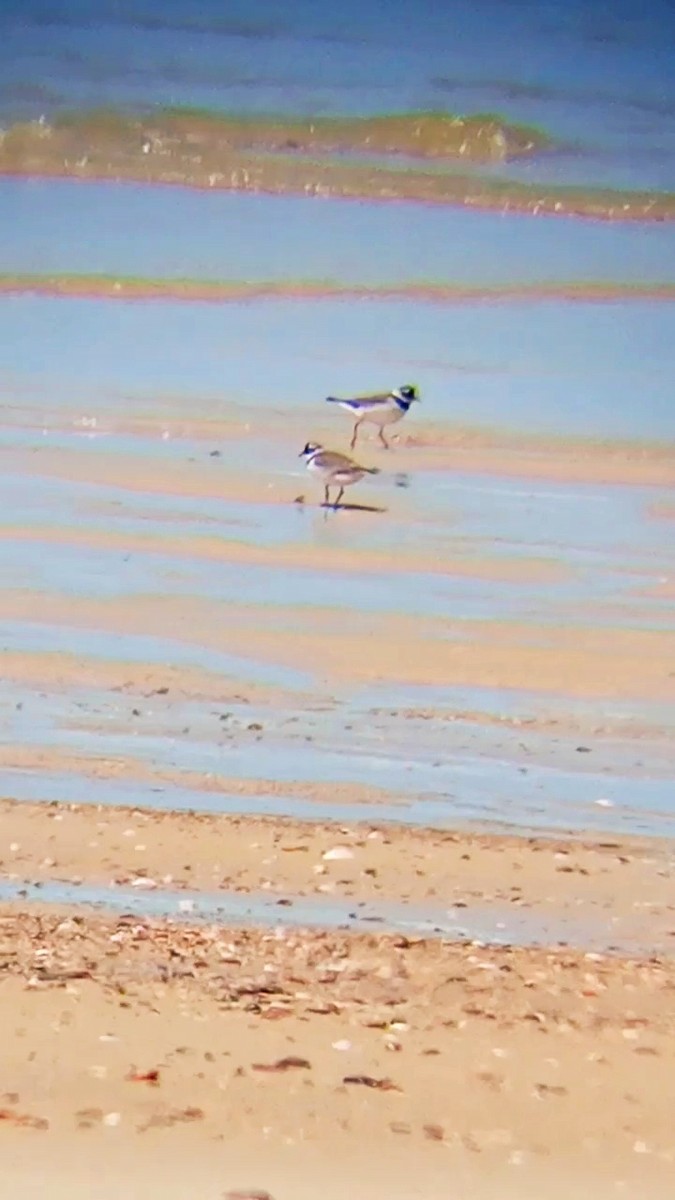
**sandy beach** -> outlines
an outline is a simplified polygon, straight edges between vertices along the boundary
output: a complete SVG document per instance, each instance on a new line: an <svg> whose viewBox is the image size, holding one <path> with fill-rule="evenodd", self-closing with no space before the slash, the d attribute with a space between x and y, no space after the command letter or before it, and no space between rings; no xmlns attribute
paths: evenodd
<svg viewBox="0 0 675 1200"><path fill-rule="evenodd" d="M291 451L301 424L232 409L217 419L118 410L106 415L107 433L83 443L62 410L58 445L6 451L5 462L38 496L62 485L89 522L54 521L47 507L4 523L4 552L57 571L33 586L3 588L0 617L18 635L2 654L9 734L0 748L2 784L0 1007L15 1034L6 1061L1 1127L5 1184L27 1200L48 1188L52 1196L138 1197L159 1182L167 1197L271 1196L275 1200L344 1196L346 1187L374 1200L455 1195L471 1200L549 1196L668 1197L675 1153L670 1124L675 925L675 852L666 797L672 775L673 630L657 617L670 587L640 555L638 537L659 537L671 518L673 457L669 446L501 434L431 423L395 441L396 468L432 482L458 470L476 486L591 489L638 512L635 540L609 560L618 588L588 608L575 592L578 565L551 540L501 554L499 536L474 541L460 530L434 549L433 520L408 488L388 494L401 544L392 548L380 531L307 541L290 524L284 540L263 540L220 525L222 503L241 505L245 528L316 511L295 478L265 481L231 462L235 453L253 457L270 433ZM58 569L65 553L76 566L128 558L143 564L142 589L105 595L63 589ZM427 587L483 588L488 616L433 612L401 611L407 588L424 578ZM302 591L314 576L330 578L344 599L353 587L397 588L397 609L373 616L360 602L302 605ZM478 762L494 801L457 822L449 794L463 791ZM240 571L263 571L267 592L244 604L236 587L225 607L212 593ZM159 594L165 571L211 571L201 592ZM514 797L538 778L518 812L499 801L504 758L511 764ZM495 599L509 587L539 607L506 620ZM560 810L558 830L541 831L555 811L550 793L564 776L573 806ZM159 467L150 449L167 429L176 456ZM135 447L132 459L108 448L109 436ZM203 523L190 527L195 503Z"/></svg>
<svg viewBox="0 0 675 1200"><path fill-rule="evenodd" d="M165 1195L308 1197L341 1197L348 1186L363 1196L406 1198L456 1194L471 1200L570 1195L582 1188L601 1196L669 1197L675 1152L669 1113L673 1098L673 991L675 987L675 844L661 838L511 836L369 824L286 820L4 800L0 808L3 836L0 912L0 1012L11 1034L5 1054L0 1128L5 1185L22 1197L64 1196L80 1190L97 1200L139 1196L159 1180ZM226 919L231 898L250 907L244 921Z"/></svg>
<svg viewBox="0 0 675 1200"><path fill-rule="evenodd" d="M285 1197L336 1196L355 1186L361 1195L408 1197L446 1194L449 1187L466 1197L567 1196L580 1186L599 1196L669 1196L675 1150L668 1113L672 1099L672 960L658 955L622 957L564 949L498 948L405 936L295 930L280 923L267 931L145 919L135 914L112 919L75 910L3 905L0 916L3 1016L13 1036L5 1055L2 1125L4 1179L23 1196L38 1196L41 1186L58 1198L85 1186L92 1197L138 1196L154 1179L171 1198L191 1190L214 1199L239 1190Z"/></svg>
<svg viewBox="0 0 675 1200"><path fill-rule="evenodd" d="M301 480L247 469L268 437L292 453L301 423L231 409L217 418L145 414L121 405L85 440L65 408L44 441L4 448L7 476L27 489L0 534L15 583L2 590L4 735L0 750L0 1015L8 1027L0 1105L3 1186L18 1198L134 1200L159 1187L169 1200L197 1194L205 1200L340 1200L348 1189L366 1200L517 1200L578 1195L664 1200L672 1194L675 865L671 801L674 680L667 529L672 511L673 459L669 445L509 435L431 423L395 441L386 508L399 540L393 545L379 513L323 514ZM567 532L518 545L499 534L508 489L608 511L592 572L582 575ZM424 507L436 485L456 472L495 506L478 537ZM425 484L422 492L390 486L396 470ZM615 511L622 514L622 540L606 550ZM171 457L159 464L154 449L166 430ZM436 606L437 589L468 599ZM258 598L245 591L260 572Z"/></svg>
<svg viewBox="0 0 675 1200"><path fill-rule="evenodd" d="M668 6L453 3L238 4L5 0L0 26L0 420L0 1196L20 1200L618 1200L671 1200L675 1192L675 417L675 97L673 13ZM302 457L308 441L356 459L355 484L333 508ZM383 396L388 444L351 408L325 399Z"/></svg>

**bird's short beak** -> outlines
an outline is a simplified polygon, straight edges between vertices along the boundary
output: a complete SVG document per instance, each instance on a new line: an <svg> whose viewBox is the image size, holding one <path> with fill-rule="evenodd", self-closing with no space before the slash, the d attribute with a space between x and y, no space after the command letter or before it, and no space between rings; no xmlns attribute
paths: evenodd
<svg viewBox="0 0 675 1200"><path fill-rule="evenodd" d="M299 457L303 457L304 455L304 450L297 456Z"/></svg>

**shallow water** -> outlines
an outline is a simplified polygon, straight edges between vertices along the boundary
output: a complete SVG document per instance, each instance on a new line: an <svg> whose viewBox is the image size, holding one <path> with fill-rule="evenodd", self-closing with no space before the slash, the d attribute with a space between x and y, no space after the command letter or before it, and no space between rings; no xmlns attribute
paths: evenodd
<svg viewBox="0 0 675 1200"><path fill-rule="evenodd" d="M212 702L172 697L134 718L114 691L50 683L9 683L0 688L0 744L5 751L120 758L130 770L122 780L92 778L85 767L5 767L2 792L24 798L453 824L668 833L675 813L674 698L612 694L612 652L606 658L607 694L596 701L520 686L432 685L325 680L319 661L276 662L271 651L222 652L193 617L155 634L109 628L99 607L86 625L66 613L75 601L147 603L148 596L216 606L219 620L246 603L293 634L314 611L377 626L380 618L474 623L487 634L500 621L546 629L665 633L675 630L674 488L644 483L571 482L480 468L450 471L434 459L433 429L447 438L467 426L540 436L559 454L563 436L629 440L637 464L645 441L675 444L675 303L662 300L566 301L564 290L590 284L673 284L675 248L673 225L543 219L414 205L237 195L148 186L0 179L0 273L76 274L356 285L556 286L559 298L435 303L413 296L387 300L287 299L209 303L76 299L26 295L0 296L3 408L0 417L0 561L4 591L44 601L32 618L9 606L0 627L0 649L31 661L59 650L86 664L117 661L198 669L222 677L224 695L253 686L283 689L285 700L246 711L265 727L261 739L219 726ZM254 9L175 0L161 9L101 4L42 6L33 0L0 12L0 121L81 104L197 103L253 111L365 113L413 107L495 108L508 119L534 121L566 143L560 153L492 172L521 178L675 188L673 23L671 7L503 4L428 5L415 21L408 0L325 11L298 0L282 11L258 0ZM345 450L350 422L323 404L323 396L377 390L408 380L418 383L424 402L404 426L422 445L415 458L402 442L387 456L368 440L358 452L383 470L352 494L385 512L323 514L297 456L309 436ZM307 800L301 784L379 787L387 802L332 803ZM282 795L206 792L195 783L215 776L281 782ZM571 728L525 732L498 723L530 714ZM434 720L401 719L398 709L438 709ZM176 778L157 785L146 776L164 765ZM481 717L443 724L452 711ZM612 738L593 732L615 721ZM655 729L633 737L631 724Z"/></svg>
<svg viewBox="0 0 675 1200"><path fill-rule="evenodd" d="M76 885L50 881L36 882L0 879L0 901L32 900L39 903L82 906L106 913L121 913L143 918L167 918L173 922L267 925L282 928L348 929L361 932L396 931L404 934L507 946L566 946L593 951L632 954L653 950L653 942L638 925L635 930L624 928L616 918L581 917L565 912L549 913L476 905L456 911L439 907L389 902L368 903L313 897L279 897L260 893L244 894L221 891L216 893ZM667 954L672 948L667 943L658 949Z"/></svg>
<svg viewBox="0 0 675 1200"><path fill-rule="evenodd" d="M420 823L441 827L477 825L528 831L538 828L598 830L669 835L672 830L672 759L668 735L629 746L619 736L606 745L593 739L580 754L578 736L478 725L470 720L406 720L360 701L327 703L323 710L236 703L188 702L174 696L125 697L82 687L65 694L31 696L22 685L3 686L0 697L6 716L0 728L0 746L36 752L44 759L31 767L2 769L4 787L14 798L216 812L263 813L314 820ZM330 786L352 785L354 799L346 803L324 797ZM257 784L259 795L228 791L228 780ZM66 771L50 763L50 752L75 756ZM481 698L464 688L462 703L479 707ZM108 778L110 763L126 766L123 778ZM380 790L380 798L358 799L359 788ZM282 786L281 793L265 794L265 779ZM318 786L317 798L306 799L302 785ZM123 642L118 656L126 658Z"/></svg>
<svg viewBox="0 0 675 1200"><path fill-rule="evenodd" d="M146 185L0 178L0 223L13 230L13 239L2 247L1 271L45 274L63 272L159 278L218 279L258 281L311 279L370 285L417 281L480 285L547 282L673 282L672 252L675 236L671 225L577 222L570 218L534 220L527 216L413 205L280 196L243 195Z"/></svg>
<svg viewBox="0 0 675 1200"><path fill-rule="evenodd" d="M552 163L542 160L542 173L557 170L561 182L583 172L585 181L665 188L675 186L675 85L672 68L675 21L669 0L624 0L609 7L598 0L504 4L489 0L458 0L450 6L401 0L321 7L304 0L291 0L282 10L270 0L229 3L226 14L216 0L173 0L159 9L148 0L131 8L107 0L45 6L38 0L8 0L0 13L0 117L33 116L63 108L98 105L141 106L187 104L245 112L362 114L425 108L465 112L497 111L508 119L544 126L568 151Z"/></svg>
<svg viewBox="0 0 675 1200"><path fill-rule="evenodd" d="M584 626L592 609L595 628L675 629L673 604L648 590L675 576L675 546L650 514L668 489L497 478L489 474L415 470L399 491L393 465L369 489L391 511L369 522L325 521L314 509L265 499L266 479L297 490L307 485L285 431L265 437L264 413L299 412L302 396L266 396L258 382L253 406L209 377L207 348L217 346L219 309L54 300L5 301L45 346L44 393L15 351L29 403L19 390L5 417L1 495L6 520L1 555L8 586L47 598L109 600L160 595L232 605L257 604L266 612L339 608L377 620L378 614ZM594 739L594 762L575 760L575 746L541 735L523 755L520 735L474 727L451 733L428 722L403 730L394 710L407 706L458 707L497 716L572 712L564 696L530 698L501 689L412 687L325 688L313 662L284 665L257 655L224 653L180 626L169 636L114 632L73 622L10 619L0 625L2 649L32 655L58 650L83 659L178 665L222 673L226 690L239 682L315 693L331 710L322 728L303 718L296 732L266 713L264 741L226 745L208 702L188 709L174 697L161 719L133 721L107 698L76 691L53 702L20 685L4 694L3 744L122 759L132 768L125 781L94 780L83 770L5 770L3 789L19 798L123 803L372 820L387 819L454 825L471 822L499 827L668 832L672 820L673 764L664 735L658 745L615 742L607 756ZM284 795L249 797L201 793L197 787L134 781L134 764L243 779L286 781ZM217 442L220 458L209 457L215 440L161 436L162 422L182 413L226 419L236 410L250 414L255 426L249 437ZM154 350L170 316L189 317L198 336L184 343L185 374L176 376L168 402L160 391L164 366ZM215 482L215 495L148 493L144 483L149 471L180 466L192 460ZM391 794L392 803L344 805L302 800L293 789L299 783L373 785ZM673 730L675 705L639 701L587 706L583 721L603 724L613 713ZM259 362L271 377L292 376L303 360L299 341L289 351L292 306L279 304L277 354ZM374 571L312 563L311 549L330 554L355 551L394 554L390 566ZM237 471L261 484L259 501L218 497L217 480L231 481ZM87 472L84 478L51 478L43 453L72 454ZM462 564L459 576L405 567L405 556L425 553ZM134 466L131 491L98 481L100 465ZM226 542L281 555L256 565L227 559ZM475 312L475 332L467 343L477 348L488 332L508 310ZM71 375L84 388L87 371L98 376L98 387L78 403L66 387ZM240 321L253 321L256 305L228 307L232 344ZM588 332L563 304L558 309L570 340ZM333 343L357 341L358 321L334 328ZM208 559L198 539L222 539L224 558ZM332 314L303 301L304 328ZM120 432L141 412L155 433ZM613 407L613 433L627 418L646 428L626 402L625 416ZM310 552L301 566L283 561L289 545ZM492 574L472 577L472 562L488 557ZM529 413L510 412L514 428L529 428ZM639 372L630 340L624 335L621 350ZM605 311L591 305L583 315L590 326ZM144 400L125 394L145 379Z"/></svg>
<svg viewBox="0 0 675 1200"><path fill-rule="evenodd" d="M56 405L72 412L74 419L135 411L157 416L209 414L216 417L233 404L279 412L305 413L307 434L330 423L339 444L345 442L349 428L345 414L329 412L322 402L325 394L350 395L379 390L410 378L420 387L423 403L406 426L423 430L425 418L543 433L675 440L675 411L670 380L675 376L675 304L628 300L611 304L548 302L439 306L410 301L263 301L218 305L15 297L0 298L5 384L15 420L28 408L48 423ZM267 453L278 469L288 469L290 456L280 461L269 441Z"/></svg>

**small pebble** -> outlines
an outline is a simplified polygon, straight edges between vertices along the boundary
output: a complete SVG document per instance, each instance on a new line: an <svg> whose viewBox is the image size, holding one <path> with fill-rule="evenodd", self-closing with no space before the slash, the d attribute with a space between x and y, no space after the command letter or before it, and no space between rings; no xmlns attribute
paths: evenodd
<svg viewBox="0 0 675 1200"><path fill-rule="evenodd" d="M323 859L327 861L354 859L354 855L353 851L347 847L343 846L337 846L323 853Z"/></svg>

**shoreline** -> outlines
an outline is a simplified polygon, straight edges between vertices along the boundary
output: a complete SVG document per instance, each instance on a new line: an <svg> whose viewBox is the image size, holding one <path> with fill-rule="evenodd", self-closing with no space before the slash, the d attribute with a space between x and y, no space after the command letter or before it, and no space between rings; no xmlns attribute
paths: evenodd
<svg viewBox="0 0 675 1200"><path fill-rule="evenodd" d="M192 911L204 910L201 919L222 922L217 904L227 913L228 897L251 904L252 919L263 929L280 920L330 926L344 906L344 923L371 921L378 930L403 927L419 930L439 924L437 934L456 928L482 930L484 939L527 946L567 942L571 948L675 955L675 838L613 834L503 832L401 825L385 820L339 820L148 810L129 804L106 805L0 800L7 849L2 864L2 884L20 896L22 888L37 888L32 901L54 894L57 907L70 907L78 894L99 894L98 905L124 908L148 916L157 906L183 923ZM92 901L82 900L83 913Z"/></svg>

